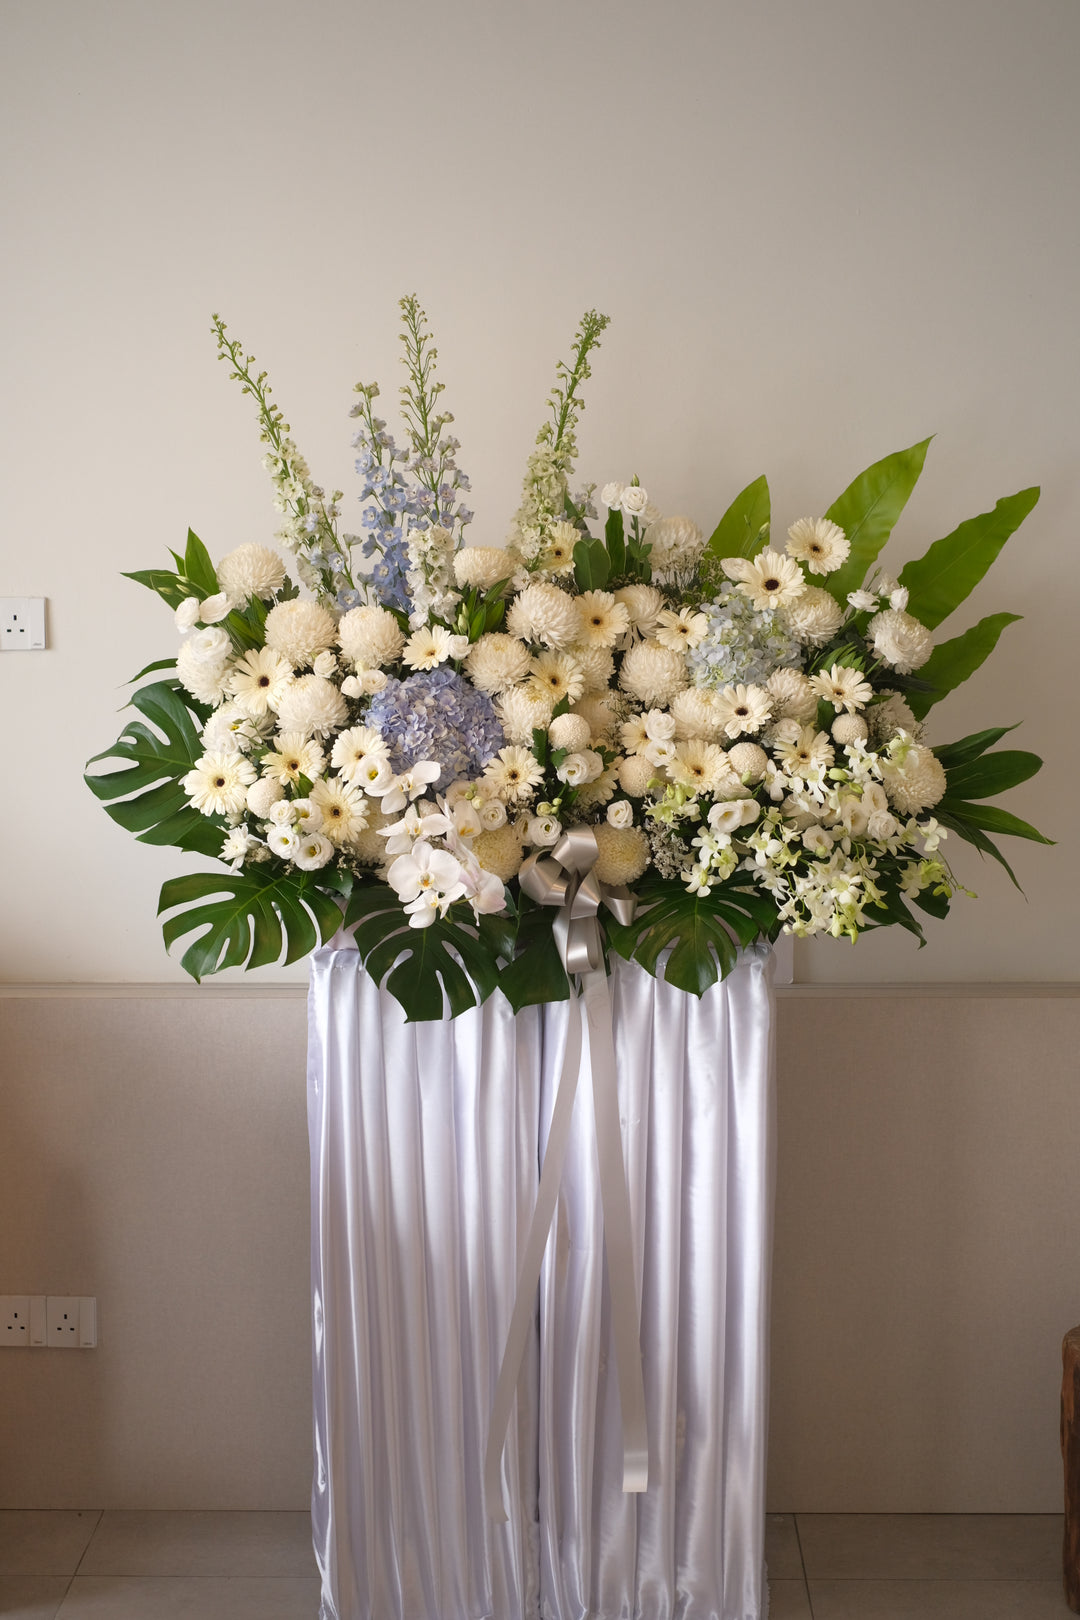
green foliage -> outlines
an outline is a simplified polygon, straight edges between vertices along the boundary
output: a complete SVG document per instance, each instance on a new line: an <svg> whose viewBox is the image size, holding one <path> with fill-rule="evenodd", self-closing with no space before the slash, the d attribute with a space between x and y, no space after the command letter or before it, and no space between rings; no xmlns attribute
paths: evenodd
<svg viewBox="0 0 1080 1620"><path fill-rule="evenodd" d="M1043 762L1040 757L1031 752L1019 750L1005 750L992 754L984 754L977 759L946 766L947 794L950 798L981 799L992 797L1029 779L1038 772Z"/></svg>
<svg viewBox="0 0 1080 1620"><path fill-rule="evenodd" d="M771 516L771 499L767 479L764 474L743 489L731 504L708 540L706 550L718 560L735 556L751 558L761 550L767 539Z"/></svg>
<svg viewBox="0 0 1080 1620"><path fill-rule="evenodd" d="M968 736L954 743L937 745L932 750L947 771L954 766L967 763L978 758L1011 731L1017 728L1017 724L1006 727L991 728Z"/></svg>
<svg viewBox="0 0 1080 1620"><path fill-rule="evenodd" d="M626 959L634 959L655 976L661 953L673 946L664 971L665 981L698 996L735 967L738 946L748 946L760 935L775 931L776 913L768 898L753 890L723 884L713 889L707 897L693 895L677 880L648 875L635 887L639 906L632 922L625 926L605 914L604 927L610 946Z"/></svg>
<svg viewBox="0 0 1080 1620"><path fill-rule="evenodd" d="M607 550L612 575L620 576L626 569L626 545L623 516L619 508L611 508L606 519L604 541Z"/></svg>
<svg viewBox="0 0 1080 1620"><path fill-rule="evenodd" d="M171 683L158 682L134 691L130 702L157 730L132 717L115 744L87 762L111 759L124 762L124 768L84 777L88 785L112 819L146 843L170 845L208 855L219 856L226 828L221 816L206 817L193 808L179 783L204 752L195 721L204 722L207 711Z"/></svg>
<svg viewBox="0 0 1080 1620"><path fill-rule="evenodd" d="M582 539L574 545L573 552L575 579L580 591L605 589L611 572L611 565L605 543L596 539Z"/></svg>
<svg viewBox="0 0 1080 1620"><path fill-rule="evenodd" d="M1020 615L1002 612L984 618L961 635L936 645L928 661L920 668L920 678L933 689L926 692L912 692L907 700L916 719L923 719L931 707L971 676L995 648L1001 633L1007 625L1020 619Z"/></svg>
<svg viewBox="0 0 1080 1620"><path fill-rule="evenodd" d="M930 439L906 449L895 453L874 464L858 476L824 515L845 530L851 547L847 561L840 569L825 577L821 583L844 606L848 593L861 587L865 577L887 540L921 473Z"/></svg>
<svg viewBox="0 0 1080 1620"><path fill-rule="evenodd" d="M444 1017L444 989L452 1017L486 999L497 985L499 933L464 924L449 915L423 928L412 928L401 901L388 885L374 878L355 883L345 911L345 926L356 924L354 936L362 961L374 980L382 985L399 1001L409 1022L436 1020Z"/></svg>
<svg viewBox="0 0 1080 1620"><path fill-rule="evenodd" d="M162 923L166 949L177 939L202 927L206 930L185 950L181 965L197 980L228 967L252 968L277 963L285 946L285 965L308 955L320 943L326 943L341 925L341 911L334 899L320 890L317 874L294 872L281 873L258 865L241 872L197 873L174 879L163 884L157 914L183 906L189 907ZM226 898L200 905L194 903L221 893Z"/></svg>
<svg viewBox="0 0 1080 1620"><path fill-rule="evenodd" d="M525 1006L568 999L570 987L552 932L556 909L533 901L521 893L511 919L512 936L504 941L499 953L505 963L499 974L499 987L516 1012Z"/></svg>
<svg viewBox="0 0 1080 1620"><path fill-rule="evenodd" d="M908 563L899 575L900 583L909 589L908 611L932 630L963 601L988 570L1007 540L1017 529L1037 503L1040 492L1037 486L998 501L993 510L966 521L949 535L933 544L921 559Z"/></svg>
<svg viewBox="0 0 1080 1620"><path fill-rule="evenodd" d="M155 569L123 573L122 577L129 578L155 592L174 610L189 596L194 595L203 598L218 593L218 585L216 573L206 548L190 528L184 555L169 551L177 566L175 571Z"/></svg>

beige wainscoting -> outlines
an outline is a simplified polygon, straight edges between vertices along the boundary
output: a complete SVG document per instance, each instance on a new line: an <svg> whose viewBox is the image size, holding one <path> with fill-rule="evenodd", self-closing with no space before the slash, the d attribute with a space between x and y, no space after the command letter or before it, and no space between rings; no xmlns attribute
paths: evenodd
<svg viewBox="0 0 1080 1620"><path fill-rule="evenodd" d="M792 987L779 992L779 1170L774 1293L771 1505L801 1511L1055 1511L1060 1505L1057 1423L1060 1336L1080 1319L1080 995L1069 987ZM303 991L135 986L0 987L0 1293L96 1294L101 1338L96 1352L0 1352L0 1507L304 1508L309 1488L308 1234Z"/></svg>

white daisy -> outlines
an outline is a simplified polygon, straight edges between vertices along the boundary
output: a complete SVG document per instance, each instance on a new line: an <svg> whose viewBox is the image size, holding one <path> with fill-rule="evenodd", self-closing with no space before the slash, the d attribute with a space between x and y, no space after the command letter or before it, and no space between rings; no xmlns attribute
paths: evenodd
<svg viewBox="0 0 1080 1620"><path fill-rule="evenodd" d="M523 747L511 745L503 748L484 768L484 779L495 794L506 803L516 803L528 798L543 781L543 772L531 751Z"/></svg>
<svg viewBox="0 0 1080 1620"><path fill-rule="evenodd" d="M708 632L708 620L704 614L689 607L683 607L678 612L664 608L658 615L658 627L654 638L663 646L684 651L696 647Z"/></svg>
<svg viewBox="0 0 1080 1620"><path fill-rule="evenodd" d="M532 660L530 682L551 701L552 707L564 699L572 703L584 694L585 681L580 667L574 658L567 653L549 649Z"/></svg>
<svg viewBox="0 0 1080 1620"><path fill-rule="evenodd" d="M341 732L335 740L331 752L331 764L341 775L346 782L352 782L363 760L370 756L388 758L389 749L382 736L375 728L365 725L358 725Z"/></svg>
<svg viewBox="0 0 1080 1620"><path fill-rule="evenodd" d="M292 665L270 646L247 651L234 667L227 683L237 705L247 713L254 716L263 716L277 708L280 700L293 678Z"/></svg>
<svg viewBox="0 0 1080 1620"><path fill-rule="evenodd" d="M806 590L806 581L797 563L783 554L767 549L751 560L737 557L722 559L721 565L725 574L737 583L737 587L758 610L768 610L794 603Z"/></svg>
<svg viewBox="0 0 1080 1620"><path fill-rule="evenodd" d="M310 802L321 814L321 831L337 847L348 845L367 824L369 813L369 802L358 788L352 786L341 777L322 778L313 783L310 793Z"/></svg>
<svg viewBox="0 0 1080 1620"><path fill-rule="evenodd" d="M768 691L758 685L726 685L717 695L718 718L726 735L733 739L747 733L757 733L768 721L772 712Z"/></svg>
<svg viewBox="0 0 1080 1620"><path fill-rule="evenodd" d="M287 733L276 736L273 740L275 746L262 758L261 769L264 776L275 779L285 785L297 783L302 776L312 781L322 773L325 761L321 747L302 733Z"/></svg>
<svg viewBox="0 0 1080 1620"><path fill-rule="evenodd" d="M403 661L410 668L417 671L434 669L450 657L452 652L452 638L450 632L440 625L424 626L414 632L405 644L402 654Z"/></svg>
<svg viewBox="0 0 1080 1620"><path fill-rule="evenodd" d="M834 664L828 673L822 671L810 678L810 683L816 695L839 709L852 713L866 705L873 696L873 688L864 680L861 672L843 665Z"/></svg>
<svg viewBox="0 0 1080 1620"><path fill-rule="evenodd" d="M813 574L826 575L841 567L850 553L850 543L842 529L828 518L803 518L796 521L789 529L786 549L789 556L799 561L804 561Z"/></svg>
<svg viewBox="0 0 1080 1620"><path fill-rule="evenodd" d="M246 807L247 789L255 780L256 772L253 763L240 753L207 753L181 781L181 786L196 809L208 816L216 814L227 815L241 813Z"/></svg>
<svg viewBox="0 0 1080 1620"><path fill-rule="evenodd" d="M607 648L613 647L630 628L630 617L625 605L617 601L612 593L601 590L588 590L580 594L577 600L581 618L581 624L578 639L586 645Z"/></svg>

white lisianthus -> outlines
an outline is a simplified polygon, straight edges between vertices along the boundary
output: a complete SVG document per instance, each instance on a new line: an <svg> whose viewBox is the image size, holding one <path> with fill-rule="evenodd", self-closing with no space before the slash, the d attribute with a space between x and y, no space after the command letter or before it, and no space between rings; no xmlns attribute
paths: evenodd
<svg viewBox="0 0 1080 1620"><path fill-rule="evenodd" d="M239 707L251 716L263 716L275 709L293 679L292 666L278 653L268 647L248 650L234 667L228 681L228 687Z"/></svg>
<svg viewBox="0 0 1080 1620"><path fill-rule="evenodd" d="M603 760L600 754L592 750L568 754L556 771L557 778L571 787L579 787L598 778L603 770Z"/></svg>
<svg viewBox="0 0 1080 1620"><path fill-rule="evenodd" d="M279 698L277 705L279 725L284 732L299 732L325 736L344 725L348 712L346 703L336 685L320 676L309 674L297 678L288 685Z"/></svg>
<svg viewBox="0 0 1080 1620"><path fill-rule="evenodd" d="M579 752L587 747L591 739L590 729L587 723L581 716L566 713L552 718L548 733L551 746L557 749L565 748L573 752Z"/></svg>
<svg viewBox="0 0 1080 1620"><path fill-rule="evenodd" d="M203 600L200 605L199 618L204 625L216 625L226 618L232 609L232 605L227 594L223 592L219 592Z"/></svg>
<svg viewBox="0 0 1080 1620"><path fill-rule="evenodd" d="M504 826L508 819L505 807L501 800L493 798L476 801L476 807L482 830L486 832L495 831Z"/></svg>
<svg viewBox="0 0 1080 1620"><path fill-rule="evenodd" d="M562 824L554 815L530 816L527 826L527 838L530 843L541 848L552 847L562 835Z"/></svg>
<svg viewBox="0 0 1080 1620"><path fill-rule="evenodd" d="M352 763L347 779L372 797L380 797L392 787L394 774L386 753L371 752L362 755Z"/></svg>
<svg viewBox="0 0 1080 1620"><path fill-rule="evenodd" d="M284 860L292 859L300 845L300 838L298 832L290 825L283 824L272 826L268 832L266 842L268 848Z"/></svg>
<svg viewBox="0 0 1080 1620"><path fill-rule="evenodd" d="M268 612L265 627L265 644L278 652L295 668L310 665L318 654L333 646L338 634L338 626L333 616L319 604L302 599L293 599L278 604Z"/></svg>
<svg viewBox="0 0 1080 1620"><path fill-rule="evenodd" d="M626 829L634 824L634 809L628 798L610 803L606 810L606 820L608 825L617 829Z"/></svg>
<svg viewBox="0 0 1080 1620"><path fill-rule="evenodd" d="M314 871L326 866L333 856L334 847L329 838L318 832L301 832L298 841L298 846L293 856L294 863L301 871Z"/></svg>
<svg viewBox="0 0 1080 1620"><path fill-rule="evenodd" d="M847 600L851 607L860 612L872 612L877 608L878 599L875 593L865 589L862 589L848 593Z"/></svg>
<svg viewBox="0 0 1080 1620"><path fill-rule="evenodd" d="M600 496L601 503L609 509L620 509L625 486L620 482L611 481L605 484L601 489Z"/></svg>
<svg viewBox="0 0 1080 1620"><path fill-rule="evenodd" d="M744 824L744 806L753 805L756 813L758 807L755 800L732 800L714 804L710 809L707 816L708 825L715 835L728 838Z"/></svg>
<svg viewBox="0 0 1080 1620"><path fill-rule="evenodd" d="M901 673L909 673L921 667L930 658L934 645L932 633L915 618L903 611L892 607L873 617L868 626L866 634L878 658Z"/></svg>
<svg viewBox="0 0 1080 1620"><path fill-rule="evenodd" d="M381 607L372 605L354 608L342 617L337 627L337 639L344 655L360 669L372 670L397 661L405 644L405 636L393 614Z"/></svg>
<svg viewBox="0 0 1080 1620"><path fill-rule="evenodd" d="M651 708L642 716L646 738L652 742L669 742L676 736L676 723L673 715L659 708Z"/></svg>
<svg viewBox="0 0 1080 1620"><path fill-rule="evenodd" d="M861 671L835 663L827 673L822 671L811 677L810 683L816 695L839 709L852 713L866 705L873 696L873 688L864 680Z"/></svg>
<svg viewBox="0 0 1080 1620"><path fill-rule="evenodd" d="M623 513L632 518L636 517L641 518L646 512L649 505L647 491L638 484L631 484L623 488L620 498L619 504Z"/></svg>
<svg viewBox="0 0 1080 1620"><path fill-rule="evenodd" d="M361 670L355 677L348 677L340 684L343 694L350 697L370 696L380 691L386 686L388 678L384 671L377 669Z"/></svg>
<svg viewBox="0 0 1080 1620"><path fill-rule="evenodd" d="M665 739L647 740L640 751L641 756L647 760L654 768L667 767L676 756L677 745L673 740Z"/></svg>
<svg viewBox="0 0 1080 1620"><path fill-rule="evenodd" d="M909 588L898 585L889 594L889 604L892 609L902 611L907 609L909 600Z"/></svg>
<svg viewBox="0 0 1080 1620"><path fill-rule="evenodd" d="M453 567L456 583L462 589L471 588L489 592L500 581L508 580L514 572L515 562L511 554L502 548L468 546L456 552L453 559Z"/></svg>
<svg viewBox="0 0 1080 1620"><path fill-rule="evenodd" d="M199 613L200 603L198 598L194 596L186 596L174 611L174 618L177 629L184 634L192 630L199 621Z"/></svg>
<svg viewBox="0 0 1080 1620"><path fill-rule="evenodd" d="M337 673L339 666L337 656L332 650L327 650L317 655L313 663L313 673L320 677L329 679Z"/></svg>
<svg viewBox="0 0 1080 1620"><path fill-rule="evenodd" d="M268 601L284 583L286 573L284 562L275 552L258 544L249 543L238 547L221 559L216 568L218 583L236 605L243 606L252 596Z"/></svg>
<svg viewBox="0 0 1080 1620"><path fill-rule="evenodd" d="M430 625L417 630L408 638L402 653L402 659L408 667L416 671L433 669L451 657L451 634L441 625Z"/></svg>
<svg viewBox="0 0 1080 1620"><path fill-rule="evenodd" d="M811 572L818 575L825 575L840 569L850 553L850 543L844 532L837 524L826 518L803 518L796 521L789 529L786 549L789 556L806 564Z"/></svg>
<svg viewBox="0 0 1080 1620"><path fill-rule="evenodd" d="M185 644L191 659L200 664L210 666L220 666L231 652L231 643L228 634L220 628L212 627L197 632Z"/></svg>
<svg viewBox="0 0 1080 1620"><path fill-rule="evenodd" d="M274 826L292 826L295 821L295 808L296 800L281 798L271 803L269 813L266 819Z"/></svg>
<svg viewBox="0 0 1080 1620"><path fill-rule="evenodd" d="M783 554L766 548L752 560L738 557L721 559L721 566L727 577L738 583L737 587L759 611L787 607L794 603L807 589L805 578L797 563Z"/></svg>
<svg viewBox="0 0 1080 1620"><path fill-rule="evenodd" d="M255 781L256 773L254 765L241 753L206 753L181 780L181 786L195 808L207 816L217 814L227 816L245 811L248 787Z"/></svg>

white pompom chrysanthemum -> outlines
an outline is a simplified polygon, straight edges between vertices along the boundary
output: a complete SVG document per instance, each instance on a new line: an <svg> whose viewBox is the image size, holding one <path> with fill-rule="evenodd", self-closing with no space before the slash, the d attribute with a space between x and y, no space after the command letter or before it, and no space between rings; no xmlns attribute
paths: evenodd
<svg viewBox="0 0 1080 1620"><path fill-rule="evenodd" d="M843 620L842 609L830 593L821 587L807 587L800 598L784 605L784 616L791 630L799 640L810 645L824 645L838 632Z"/></svg>
<svg viewBox="0 0 1080 1620"><path fill-rule="evenodd" d="M507 617L507 631L523 640L557 648L565 648L580 638L581 616L576 600L557 586L542 581L532 583L515 598Z"/></svg>
<svg viewBox="0 0 1080 1620"><path fill-rule="evenodd" d="M480 547L469 546L457 551L453 558L454 575L458 586L463 589L470 587L485 591L489 590L497 583L510 578L518 565L514 556L504 548Z"/></svg>
<svg viewBox="0 0 1080 1620"><path fill-rule="evenodd" d="M623 791L635 799L644 796L652 779L657 776L657 770L643 754L634 754L621 759L617 766L618 781Z"/></svg>
<svg viewBox="0 0 1080 1620"><path fill-rule="evenodd" d="M645 870L649 861L649 845L645 834L638 827L618 828L603 821L592 828L600 852L593 869L600 882L614 886L633 883Z"/></svg>
<svg viewBox="0 0 1080 1620"><path fill-rule="evenodd" d="M311 674L300 677L291 683L279 700L278 709L279 725L283 731L323 736L340 728L348 717L347 703L333 683L317 675Z"/></svg>
<svg viewBox="0 0 1080 1620"><path fill-rule="evenodd" d="M343 616L337 627L337 639L346 657L359 667L366 669L377 669L398 659L405 644L406 637L392 614L380 606L362 606L353 609Z"/></svg>
<svg viewBox="0 0 1080 1620"><path fill-rule="evenodd" d="M472 842L472 851L482 868L492 873L505 883L515 877L522 863L524 849L514 823L507 822L496 829L482 831Z"/></svg>
<svg viewBox="0 0 1080 1620"><path fill-rule="evenodd" d="M878 657L901 673L910 673L925 664L933 652L934 642L930 631L911 615L901 610L890 608L876 615L869 623L866 634Z"/></svg>
<svg viewBox="0 0 1080 1620"><path fill-rule="evenodd" d="M687 686L686 662L683 654L653 641L643 641L632 646L625 655L620 674L620 686L648 706L666 707L678 692Z"/></svg>
<svg viewBox="0 0 1080 1620"><path fill-rule="evenodd" d="M882 778L889 800L903 815L912 815L931 807L940 800L946 791L947 781L944 768L929 748L917 743L908 743L898 748L894 757L882 763Z"/></svg>
<svg viewBox="0 0 1080 1620"><path fill-rule="evenodd" d="M704 535L698 525L688 518L679 516L660 518L646 529L644 539L652 548L649 557L651 567L656 575L663 576L689 571L694 568L704 548Z"/></svg>
<svg viewBox="0 0 1080 1620"><path fill-rule="evenodd" d="M284 582L286 573L284 561L275 552L261 545L250 543L239 547L222 558L216 569L219 585L236 605L245 604L252 596L268 601Z"/></svg>
<svg viewBox="0 0 1080 1620"><path fill-rule="evenodd" d="M279 604L270 610L266 620L265 633L266 645L278 652L294 667L310 665L318 654L333 646L337 635L337 623L332 615L317 603L300 599L293 599Z"/></svg>
<svg viewBox="0 0 1080 1620"><path fill-rule="evenodd" d="M552 747L574 751L579 751L588 747L591 739L590 728L587 721L579 715L566 713L556 717L550 722L549 737Z"/></svg>

